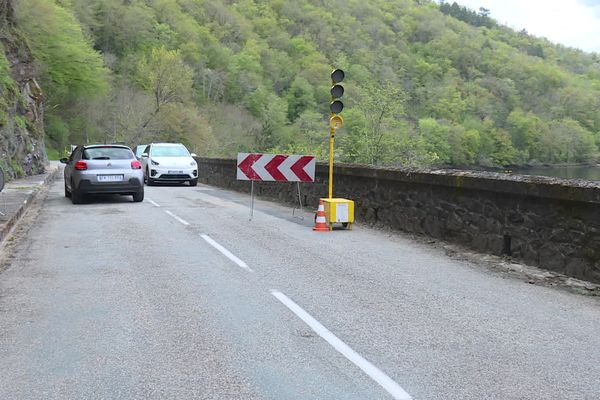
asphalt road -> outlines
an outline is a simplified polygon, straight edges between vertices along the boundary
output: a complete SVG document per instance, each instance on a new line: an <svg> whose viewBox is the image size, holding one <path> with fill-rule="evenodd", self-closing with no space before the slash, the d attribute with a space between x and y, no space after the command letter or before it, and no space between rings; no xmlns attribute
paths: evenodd
<svg viewBox="0 0 600 400"><path fill-rule="evenodd" d="M258 201L253 220L249 221L249 197L208 187L148 187L144 203L132 203L130 197L99 197L89 204L75 206L63 197L62 181L55 181L37 216L30 216L31 229L3 250L4 266L0 271L0 399L303 399L361 400L390 399L599 399L600 386L600 300L504 277L478 265L446 256L442 250L402 236L356 226L353 231L313 232L310 214L303 220L292 216L292 209Z"/></svg>

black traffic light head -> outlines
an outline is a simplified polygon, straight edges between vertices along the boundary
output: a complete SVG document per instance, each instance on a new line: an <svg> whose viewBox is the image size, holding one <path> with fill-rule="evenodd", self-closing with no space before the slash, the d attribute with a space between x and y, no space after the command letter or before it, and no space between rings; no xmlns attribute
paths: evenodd
<svg viewBox="0 0 600 400"><path fill-rule="evenodd" d="M330 109L333 114L339 114L343 109L344 105L339 99L343 96L344 92L344 87L338 83L342 82L345 76L344 71L340 69L336 69L331 73L331 77L333 85L330 90L332 101L330 105Z"/></svg>
<svg viewBox="0 0 600 400"><path fill-rule="evenodd" d="M337 83L342 82L345 76L345 74L343 70L339 69L335 69L331 74L331 78L333 82L333 83Z"/></svg>
<svg viewBox="0 0 600 400"><path fill-rule="evenodd" d="M330 107L331 112L335 114L339 114L343 109L343 107L344 107L342 102L338 100L335 100L331 102Z"/></svg>
<svg viewBox="0 0 600 400"><path fill-rule="evenodd" d="M344 93L344 87L338 84L335 84L331 89L330 91L332 98L340 98L342 97Z"/></svg>

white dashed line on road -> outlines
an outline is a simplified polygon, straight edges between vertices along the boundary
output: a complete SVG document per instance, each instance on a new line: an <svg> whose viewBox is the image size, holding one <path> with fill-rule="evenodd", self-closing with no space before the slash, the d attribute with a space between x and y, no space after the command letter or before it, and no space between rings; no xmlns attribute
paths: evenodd
<svg viewBox="0 0 600 400"><path fill-rule="evenodd" d="M154 206L158 208L162 207L161 206L152 200L151 199L147 199L148 201L149 202Z"/></svg>
<svg viewBox="0 0 600 400"><path fill-rule="evenodd" d="M172 217L184 225L187 226L189 225L189 223L176 215L170 211L166 210L165 212Z"/></svg>
<svg viewBox="0 0 600 400"><path fill-rule="evenodd" d="M246 263L237 257L229 251L207 235L202 233L201 237L208 243L240 267L244 269L249 272L254 272Z"/></svg>
<svg viewBox="0 0 600 400"><path fill-rule="evenodd" d="M340 353L359 368L381 386L396 400L412 400L412 397L399 385L386 374L356 352L337 337L292 300L282 293L273 289L270 293L275 297L298 317L308 325L311 329L332 346Z"/></svg>

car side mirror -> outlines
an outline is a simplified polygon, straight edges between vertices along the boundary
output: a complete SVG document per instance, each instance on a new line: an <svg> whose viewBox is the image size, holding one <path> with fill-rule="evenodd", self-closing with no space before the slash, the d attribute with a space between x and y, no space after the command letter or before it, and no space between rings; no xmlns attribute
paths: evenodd
<svg viewBox="0 0 600 400"><path fill-rule="evenodd" d="M58 161L61 163L66 164L68 163L68 159L66 158L62 158Z"/></svg>
<svg viewBox="0 0 600 400"><path fill-rule="evenodd" d="M191 153L191 157L198 157L196 153Z"/></svg>
<svg viewBox="0 0 600 400"><path fill-rule="evenodd" d="M143 158L147 158L148 157L148 153L144 153L140 156Z"/></svg>

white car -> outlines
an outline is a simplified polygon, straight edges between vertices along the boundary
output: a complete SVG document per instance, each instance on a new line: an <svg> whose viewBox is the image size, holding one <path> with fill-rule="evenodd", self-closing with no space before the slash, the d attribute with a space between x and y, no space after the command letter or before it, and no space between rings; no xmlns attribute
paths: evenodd
<svg viewBox="0 0 600 400"><path fill-rule="evenodd" d="M142 145L137 145L133 150L136 157L139 161L141 158L141 156L148 145L144 144Z"/></svg>
<svg viewBox="0 0 600 400"><path fill-rule="evenodd" d="M173 182L180 183L189 182L190 186L196 186L198 181L198 169L197 164L193 157L197 157L195 153L190 154L186 147L180 143L152 143L146 147L141 157L141 161L143 169L145 182L150 186L156 183L163 182Z"/></svg>

